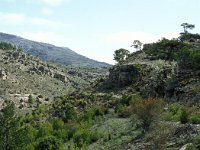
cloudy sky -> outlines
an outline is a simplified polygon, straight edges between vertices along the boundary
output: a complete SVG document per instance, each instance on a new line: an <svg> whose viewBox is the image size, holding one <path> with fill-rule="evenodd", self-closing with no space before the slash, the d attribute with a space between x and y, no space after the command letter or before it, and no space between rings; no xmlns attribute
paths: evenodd
<svg viewBox="0 0 200 150"><path fill-rule="evenodd" d="M162 37L172 38L177 36L183 30L180 26L180 23L187 22L195 25L194 33L200 32L200 21L199 17L200 11L200 0L1 0L0 7L0 32L14 34L26 38L37 41L49 43L59 46L68 47L77 52L90 58L110 63L114 63L113 58L113 51L120 48L126 48L132 52L135 50L129 46L137 39L145 43L156 41Z"/></svg>

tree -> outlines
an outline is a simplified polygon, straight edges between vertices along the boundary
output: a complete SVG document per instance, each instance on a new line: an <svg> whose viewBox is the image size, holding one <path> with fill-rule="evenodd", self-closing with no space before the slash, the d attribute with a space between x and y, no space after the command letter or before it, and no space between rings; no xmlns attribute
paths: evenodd
<svg viewBox="0 0 200 150"><path fill-rule="evenodd" d="M142 48L142 43L138 40L134 40L133 45L130 46L133 47L137 50L140 51Z"/></svg>
<svg viewBox="0 0 200 150"><path fill-rule="evenodd" d="M8 150L17 149L24 144L23 143L21 140L23 140L23 137L21 137L21 131L19 127L19 120L17 116L16 118L15 111L15 106L13 102L9 102L6 107L1 110L0 117L0 149L4 150Z"/></svg>
<svg viewBox="0 0 200 150"><path fill-rule="evenodd" d="M195 25L186 23L182 23L181 25L184 29L184 33L188 33L188 29L192 29L191 30L195 28Z"/></svg>
<svg viewBox="0 0 200 150"><path fill-rule="evenodd" d="M128 50L121 48L117 50L115 50L114 55L114 60L121 64L123 61L124 63L124 61L128 56L130 53Z"/></svg>

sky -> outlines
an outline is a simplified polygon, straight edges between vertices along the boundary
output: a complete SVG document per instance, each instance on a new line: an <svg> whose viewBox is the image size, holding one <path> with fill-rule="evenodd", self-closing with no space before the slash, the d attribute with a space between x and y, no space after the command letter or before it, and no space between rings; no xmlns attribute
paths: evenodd
<svg viewBox="0 0 200 150"><path fill-rule="evenodd" d="M131 53L135 51L131 46L134 40L139 40L143 43L149 43L154 42L163 37L165 37L169 39L178 37L179 33L184 31L180 25L186 22L191 24L195 24L195 28L190 32L195 33L200 33L200 21L199 17L200 11L200 0L1 0L0 7L0 32L2 32L17 35L31 40L53 44L57 46L67 47L80 54L96 60L114 64L113 55L114 51L120 48L128 49Z"/></svg>

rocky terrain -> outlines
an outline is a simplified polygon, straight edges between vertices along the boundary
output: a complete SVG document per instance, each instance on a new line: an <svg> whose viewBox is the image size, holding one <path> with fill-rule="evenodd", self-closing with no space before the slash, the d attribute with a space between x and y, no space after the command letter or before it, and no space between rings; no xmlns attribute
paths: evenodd
<svg viewBox="0 0 200 150"><path fill-rule="evenodd" d="M28 98L30 95L37 99L41 103L46 102L50 99L56 96L61 95L67 94L71 92L76 90L80 90L87 87L94 82L96 78L104 77L103 73L107 69L99 69L99 72L94 69L89 70L81 68L69 67L68 68L45 62L40 60L40 59L30 55L23 52L20 52L16 50L0 50L0 93L1 105L6 100L12 100L16 103L17 107L28 107Z"/></svg>

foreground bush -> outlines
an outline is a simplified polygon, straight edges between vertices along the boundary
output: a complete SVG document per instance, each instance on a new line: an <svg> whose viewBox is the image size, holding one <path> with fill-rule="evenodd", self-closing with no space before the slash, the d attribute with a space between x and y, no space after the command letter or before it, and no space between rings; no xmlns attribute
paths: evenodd
<svg viewBox="0 0 200 150"><path fill-rule="evenodd" d="M135 113L138 118L141 122L141 125L144 130L148 130L152 122L157 119L161 112L162 112L162 108L163 102L161 100L153 98L149 98L149 99L138 101L133 104L135 105L132 105L132 109L133 113Z"/></svg>

